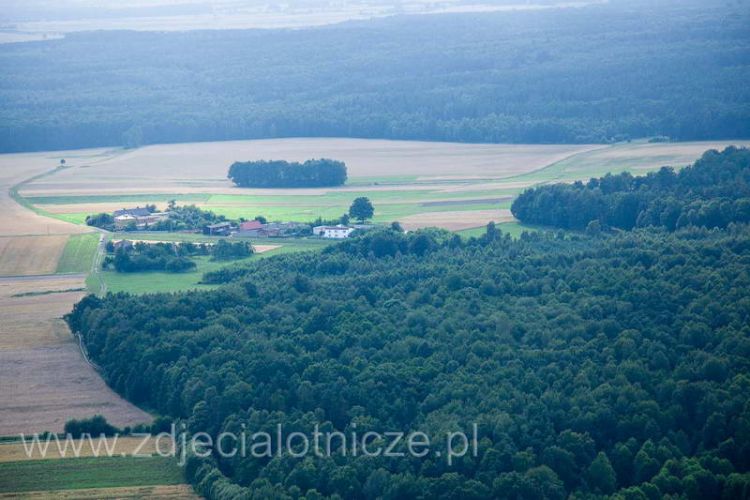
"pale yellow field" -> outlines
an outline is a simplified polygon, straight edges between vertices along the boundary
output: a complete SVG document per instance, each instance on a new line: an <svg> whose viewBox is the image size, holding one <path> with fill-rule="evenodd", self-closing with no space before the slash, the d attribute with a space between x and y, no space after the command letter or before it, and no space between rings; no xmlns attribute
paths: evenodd
<svg viewBox="0 0 750 500"><path fill-rule="evenodd" d="M31 460L73 458L97 456L103 457L108 456L149 456L157 454L157 443L155 437L135 437L114 436L103 438L81 439L71 440L65 449L65 440L61 438L59 447L53 439L44 453L40 452L39 447L33 444L30 439L27 443L17 442L0 444L0 463ZM159 444L161 453L169 453L172 442L164 438ZM80 450L80 453L74 454L74 450Z"/></svg>
<svg viewBox="0 0 750 500"><path fill-rule="evenodd" d="M61 317L71 309L72 304L83 296L83 292L67 292L66 290L85 288L84 277L79 275L36 278L0 278L0 352L11 349L26 349L42 347L51 347L72 343L72 337Z"/></svg>
<svg viewBox="0 0 750 500"><path fill-rule="evenodd" d="M0 236L21 235L73 234L90 231L89 229L38 215L15 202L10 196L9 191L13 186L25 180L49 171L58 166L60 157L55 153L0 154Z"/></svg>
<svg viewBox="0 0 750 500"><path fill-rule="evenodd" d="M135 150L95 150L49 154L47 156L67 156L69 168L25 185L20 192L27 196L162 195L160 206L164 204L163 195L217 194L248 195L244 197L188 202L229 216L263 214L283 220L292 217L338 216L348 205L346 193L370 194L376 202L376 213L394 213L393 217L411 228L432 224L451 229L475 227L491 220L506 220L506 215L498 213L491 217L467 206L446 208L446 213L422 213L421 204L458 200L457 196L477 192L477 199L494 200L535 184L558 181L566 182L627 170L640 173L668 165L678 168L693 162L707 149L721 149L736 142L654 143L637 142L612 145L489 145L350 139L310 139L300 138L149 146ZM330 157L346 161L349 171L349 184L338 188L312 189L243 189L234 187L226 177L229 165L236 160L274 159L303 160L317 157ZM145 197L136 202L125 200L72 202L39 205L46 211L57 214L81 214L113 211L124 206L149 203ZM403 197L380 195L380 193L411 191ZM413 194L428 189L429 197ZM382 210L389 205L402 205L392 210Z"/></svg>
<svg viewBox="0 0 750 500"><path fill-rule="evenodd" d="M405 217L400 222L405 229L411 230L428 227L440 227L455 231L482 226L492 222L500 223L515 220L509 210L499 210L451 211L423 213Z"/></svg>
<svg viewBox="0 0 750 500"><path fill-rule="evenodd" d="M66 421L72 418L87 418L101 413L111 422L120 427L150 421L151 416L122 399L107 386L92 366L85 361L74 338L61 318L72 309L74 303L82 297L84 293L65 291L84 287L84 275L67 275L0 278L0 395L0 435L10 435L48 431L61 432Z"/></svg>
<svg viewBox="0 0 750 500"><path fill-rule="evenodd" d="M0 237L0 276L16 276L46 274L54 273L67 241L69 235L53 235L51 236L32 236Z"/></svg>
<svg viewBox="0 0 750 500"><path fill-rule="evenodd" d="M104 203L82 203L66 204L45 204L43 207L45 211L54 214L61 214L84 213L90 214L105 213L110 213L116 210L127 208L132 208L134 204L125 202L106 202ZM157 206L157 209L162 210L166 209L167 204L160 201L139 201L135 205L144 206L148 204L153 204Z"/></svg>
<svg viewBox="0 0 750 500"><path fill-rule="evenodd" d="M168 485L164 486L150 486L107 488L45 491L40 491L16 493L0 493L0 499L24 499L39 500L52 498L62 500L104 500L127 499L171 499L176 500L200 498L189 485Z"/></svg>
<svg viewBox="0 0 750 500"><path fill-rule="evenodd" d="M119 153L107 159L96 156L91 162L84 157L72 159L70 168L25 187L21 192L27 196L75 194L146 193L205 193L238 192L226 177L229 166L236 161L279 159L294 161L325 157L346 161L351 180L372 177L419 177L426 180L503 178L535 170L574 154L594 149L601 146L555 145L487 145L354 139L303 138L164 145L156 145ZM278 194L300 193L294 190L278 190Z"/></svg>

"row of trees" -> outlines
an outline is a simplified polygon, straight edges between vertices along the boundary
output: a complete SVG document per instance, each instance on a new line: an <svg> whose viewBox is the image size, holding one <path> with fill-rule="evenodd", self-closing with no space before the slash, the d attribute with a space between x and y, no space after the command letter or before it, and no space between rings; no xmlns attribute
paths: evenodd
<svg viewBox="0 0 750 500"><path fill-rule="evenodd" d="M750 149L730 147L721 152L713 150L706 152L696 163L677 172L666 167L645 176L635 177L628 173L609 175L583 183L546 185L526 190L513 202L511 210L515 217L525 223L545 225L568 229L583 229L593 222L595 226L607 226L629 230L636 227L659 226L671 231L690 225L712 228L724 228L733 222L750 222Z"/></svg>
<svg viewBox="0 0 750 500"><path fill-rule="evenodd" d="M750 273L746 256L750 243L750 227L733 225L723 230L688 228L673 232L651 229L594 236L534 233L515 241L491 226L481 238L466 240L442 231L376 231L315 253L279 255L223 275L224 286L209 292L190 292L146 298L124 294L85 298L66 319L73 330L82 334L90 356L104 368L109 383L126 398L186 423L191 432L274 432L278 422L288 430L311 432L314 426L345 432L421 430L434 437L478 423L478 455L459 458L451 465L436 456L395 458L288 456L192 459L186 473L206 497L289 498L560 498L615 494L622 498L655 498L668 495L696 498L731 498L750 489L750 329Z"/></svg>
<svg viewBox="0 0 750 500"><path fill-rule="evenodd" d="M644 4L649 14L633 23L633 8L629 2L615 2L578 9L550 9L523 12L399 17L329 27L280 31L96 32L69 34L60 40L0 45L0 64L5 78L0 90L0 151L4 152L218 140L284 137L358 137L506 143L595 143L664 134L678 140L750 137L750 94L746 58L748 13L741 2L680 2L669 0Z"/></svg>
<svg viewBox="0 0 750 500"><path fill-rule="evenodd" d="M345 184L347 177L346 165L342 162L328 159L318 159L316 160L308 160L303 163L279 160L273 161L262 161L236 162L230 166L228 176L237 186L246 187L272 188L277 187L316 187L339 186Z"/></svg>

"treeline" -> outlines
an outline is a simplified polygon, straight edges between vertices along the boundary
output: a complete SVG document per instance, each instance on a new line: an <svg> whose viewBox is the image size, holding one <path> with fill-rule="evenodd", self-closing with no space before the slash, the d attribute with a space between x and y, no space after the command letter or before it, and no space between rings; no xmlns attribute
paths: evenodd
<svg viewBox="0 0 750 500"><path fill-rule="evenodd" d="M734 222L750 222L750 149L730 147L721 152L709 150L693 165L676 172L668 166L644 176L636 176L626 173L595 178L583 183L545 185L527 190L514 201L511 208L513 215L524 223L545 225L568 229L584 229L588 227L609 227L629 230L636 227L659 226L671 231L686 226L701 226L709 228L724 228Z"/></svg>
<svg viewBox="0 0 750 500"><path fill-rule="evenodd" d="M614 495L618 498L741 498L750 488L750 308L750 271L747 259L750 230L745 224L719 231L693 227L672 232L655 229L601 235L534 233L515 241L490 226L485 236L466 241L443 232L374 232L317 253L288 254L266 259L225 277L227 284L215 291L141 297L122 294L84 298L66 318L73 331L81 333L92 359L104 368L108 382L127 399L185 422L191 432L275 432L277 422L290 430L311 433L314 427L345 432L421 430L434 437L478 423L479 454L447 462L432 455L422 458L283 456L191 459L185 472L198 490L209 498L561 498Z"/></svg>
<svg viewBox="0 0 750 500"><path fill-rule="evenodd" d="M303 163L282 161L261 161L235 162L229 169L228 176L237 186L246 187L272 188L277 187L314 187L337 186L343 185L347 178L347 171L346 166L343 162L327 159L319 159L315 160L308 160Z"/></svg>
<svg viewBox="0 0 750 500"><path fill-rule="evenodd" d="M397 17L300 30L245 30L172 32L96 32L69 34L61 40L0 45L0 67L4 68L0 96L0 151L54 150L101 146L136 146L157 143L285 137L355 137L479 142L546 143L594 143L657 135L682 140L750 137L750 72L746 55L750 46L750 12L739 2L689 2L667 0L656 2L614 2L581 8L518 12Z"/></svg>

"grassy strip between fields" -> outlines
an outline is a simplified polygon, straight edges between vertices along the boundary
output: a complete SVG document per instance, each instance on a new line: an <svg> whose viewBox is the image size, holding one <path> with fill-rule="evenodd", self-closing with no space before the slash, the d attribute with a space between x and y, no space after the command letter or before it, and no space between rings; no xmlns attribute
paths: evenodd
<svg viewBox="0 0 750 500"><path fill-rule="evenodd" d="M92 264L95 257L100 235L97 233L85 233L87 234L72 235L68 239L62 255L57 266L57 273L85 273L91 270Z"/></svg>
<svg viewBox="0 0 750 500"><path fill-rule="evenodd" d="M58 490L156 485L171 485L185 483L182 471L173 459L161 457L89 457L0 463L0 493L46 490Z"/></svg>

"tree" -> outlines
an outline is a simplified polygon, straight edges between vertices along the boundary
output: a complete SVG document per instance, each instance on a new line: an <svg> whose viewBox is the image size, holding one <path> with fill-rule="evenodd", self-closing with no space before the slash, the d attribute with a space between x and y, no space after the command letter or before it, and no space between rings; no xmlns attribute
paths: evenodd
<svg viewBox="0 0 750 500"><path fill-rule="evenodd" d="M370 201L367 197L357 197L353 202L349 210L349 215L353 218L357 220L362 223L373 216L374 212L374 208Z"/></svg>
<svg viewBox="0 0 750 500"><path fill-rule="evenodd" d="M599 452L596 457L588 468L586 477L588 485L592 490L607 494L614 492L617 482L616 474L608 458L603 452Z"/></svg>

